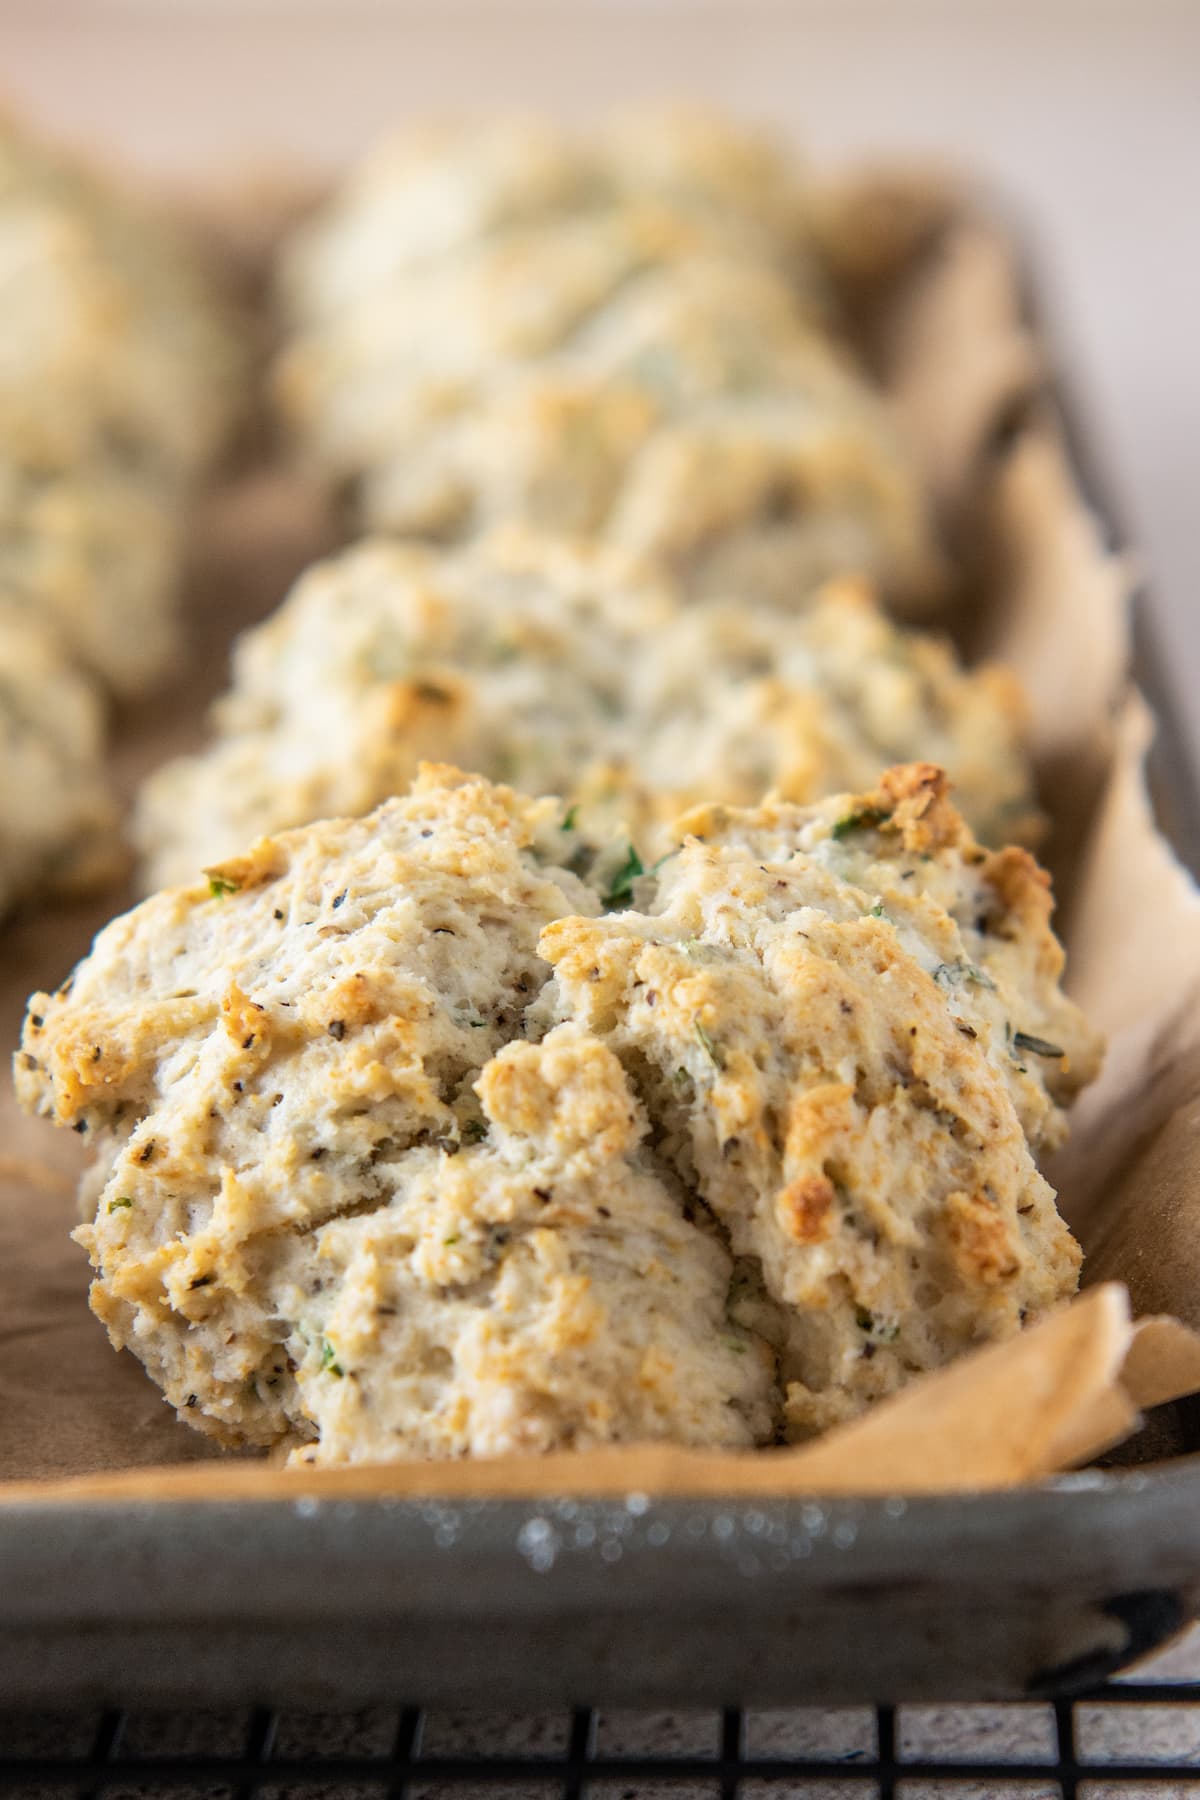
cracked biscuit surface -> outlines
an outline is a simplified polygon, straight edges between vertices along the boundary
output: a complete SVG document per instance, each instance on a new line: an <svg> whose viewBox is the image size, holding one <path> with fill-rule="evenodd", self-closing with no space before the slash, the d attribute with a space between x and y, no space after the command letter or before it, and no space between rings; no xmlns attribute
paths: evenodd
<svg viewBox="0 0 1200 1800"><path fill-rule="evenodd" d="M926 764L891 771L875 793L809 810L769 802L754 812L702 806L678 822L684 847L661 867L646 912L556 922L541 939L556 978L547 991L548 1012L583 1024L634 1068L675 1163L697 1186L740 1260L730 1316L756 1329L777 1350L788 1434L802 1436L848 1418L904 1381L977 1343L1005 1336L1074 1289L1080 1256L1031 1154L1063 1141L1066 1103L1098 1071L1100 1042L1058 987L1063 955L1049 928L1049 882L1024 850L981 851L946 797L944 776Z"/></svg>
<svg viewBox="0 0 1200 1800"><path fill-rule="evenodd" d="M275 615L239 641L231 690L215 708L213 741L201 754L166 764L143 788L134 826L150 885L183 881L256 836L326 816L363 812L407 786L422 759L453 761L532 793L555 792L580 803L584 820L627 821L652 851L657 833L677 812L703 798L747 805L772 789L795 801L869 784L891 762L929 755L947 768L968 819L989 842L1025 837L1036 827L1021 700L1013 680L996 668L964 673L941 641L890 623L858 583L831 584L805 610L784 616L733 597L683 603L675 589L620 558L519 531L455 553L378 541L357 547L307 573Z"/></svg>
<svg viewBox="0 0 1200 1800"><path fill-rule="evenodd" d="M93 1142L95 1220L79 1232L97 1270L91 1301L115 1341L137 1353L182 1417L231 1443L275 1445L309 1461L387 1460L649 1440L740 1446L818 1430L977 1343L1004 1336L1073 1291L1079 1257L1033 1155L1062 1138L1066 1103L1096 1069L1098 1041L1061 992L1047 881L1024 851L980 851L947 799L940 771L917 765L892 770L876 790L810 807L698 808L681 820L662 866L640 876L621 845L563 832L563 807L436 767L374 814L263 839L198 885L161 893L109 926L60 992L33 997L15 1073L21 1101Z"/></svg>

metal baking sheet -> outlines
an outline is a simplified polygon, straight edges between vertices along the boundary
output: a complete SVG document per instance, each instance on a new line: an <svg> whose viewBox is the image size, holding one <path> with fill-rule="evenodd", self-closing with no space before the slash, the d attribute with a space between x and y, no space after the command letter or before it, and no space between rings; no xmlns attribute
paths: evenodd
<svg viewBox="0 0 1200 1800"><path fill-rule="evenodd" d="M334 1500L41 1504L0 1508L0 1691L9 1705L196 1701L325 1706L404 1698L413 1705L724 1705L1017 1698L1082 1690L1168 1640L1200 1609L1200 1454L1154 1470L1087 1471L1017 1493L950 1499L782 1502L659 1501L637 1493L620 1502ZM1152 774L1161 823L1193 870L1200 869L1200 793L1163 679L1151 597L1137 597L1134 674L1160 718ZM1059 393L1082 486L1118 546L1126 539L1093 463L1079 410ZM1200 1453L1200 1406L1188 1401L1168 1410L1173 1445Z"/></svg>
<svg viewBox="0 0 1200 1800"><path fill-rule="evenodd" d="M1200 1560L1200 1464L1162 1472L1071 1475L1032 1491L964 1499L781 1502L659 1501L634 1493L622 1501L297 1501L24 1507L5 1511L0 1527L0 1688L8 1703L202 1700L325 1707L405 1696L412 1704L488 1706L845 1703L875 1699L1025 1698L1087 1686L1173 1636L1192 1612Z"/></svg>

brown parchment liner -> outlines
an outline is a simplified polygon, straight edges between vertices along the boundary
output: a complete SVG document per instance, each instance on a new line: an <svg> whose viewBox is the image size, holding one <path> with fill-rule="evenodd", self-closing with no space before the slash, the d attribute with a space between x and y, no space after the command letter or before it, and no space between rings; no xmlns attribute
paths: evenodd
<svg viewBox="0 0 1200 1800"><path fill-rule="evenodd" d="M1153 826L1141 771L1152 721L1127 684L1130 570L1106 552L1079 495L1045 385L1045 351L1028 323L1010 237L945 176L887 170L828 191L818 222L860 338L925 469L946 539L970 596L954 628L966 647L1011 661L1031 695L1031 734L1052 829L1044 850L1069 901L1064 920L1071 989L1112 1038L1105 1072L1075 1110L1072 1141L1048 1172L1086 1252L1084 1295L1012 1342L986 1349L912 1386L859 1421L803 1448L732 1454L649 1447L478 1462L284 1470L224 1454L178 1423L131 1355L115 1356L86 1306L87 1264L67 1235L76 1219L74 1185L83 1159L78 1140L20 1115L6 1085L0 1097L0 1503L98 1498L273 1498L285 1493L533 1495L552 1493L935 1493L1008 1487L1089 1461L1134 1431L1142 1410L1199 1388L1200 1272L1200 899ZM293 472L266 464L227 481L198 521L188 600L192 639L185 680L117 722L115 764L126 792L153 763L200 740L204 706L222 684L231 632L274 606L292 575L330 542L330 517L316 490ZM27 992L57 983L128 894L113 890L91 902L9 921L0 937L0 1044L15 1047ZM250 290L262 241L230 202L219 237Z"/></svg>

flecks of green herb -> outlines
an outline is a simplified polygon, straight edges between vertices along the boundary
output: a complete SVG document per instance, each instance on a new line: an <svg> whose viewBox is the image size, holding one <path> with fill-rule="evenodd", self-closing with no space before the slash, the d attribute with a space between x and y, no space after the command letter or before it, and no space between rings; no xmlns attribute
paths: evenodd
<svg viewBox="0 0 1200 1800"><path fill-rule="evenodd" d="M747 1347L744 1341L731 1337L726 1337L724 1341L728 1349L735 1353L740 1355L745 1354Z"/></svg>
<svg viewBox="0 0 1200 1800"><path fill-rule="evenodd" d="M699 1020L694 1023L694 1034L712 1065L718 1069L724 1067L725 1058L720 1046L716 1044L704 1026Z"/></svg>
<svg viewBox="0 0 1200 1800"><path fill-rule="evenodd" d="M879 1318L865 1308L857 1307L855 1313L856 1325L875 1343L891 1343L898 1337L899 1327L897 1323Z"/></svg>
<svg viewBox="0 0 1200 1800"><path fill-rule="evenodd" d="M853 832L878 826L889 818L890 814L880 809L872 807L866 807L846 815L834 823L831 834L835 840L842 840Z"/></svg>
<svg viewBox="0 0 1200 1800"><path fill-rule="evenodd" d="M604 900L605 907L611 908L622 905L632 898L633 884L636 879L645 873L644 866L635 847L631 843L627 848L626 858L614 877L612 885Z"/></svg>
<svg viewBox="0 0 1200 1800"><path fill-rule="evenodd" d="M571 832L576 829L579 809L578 804L572 804L568 809L561 822L560 830L564 832Z"/></svg>
<svg viewBox="0 0 1200 1800"><path fill-rule="evenodd" d="M665 853L654 862L648 872L650 875L654 875L667 863L680 853L680 846Z"/></svg>
<svg viewBox="0 0 1200 1800"><path fill-rule="evenodd" d="M321 1371L340 1379L344 1376L344 1371L337 1360L337 1353L329 1340L326 1338L322 1340L321 1360L320 1365Z"/></svg>
<svg viewBox="0 0 1200 1800"><path fill-rule="evenodd" d="M703 939L694 935L680 941L677 946L680 953L686 956L691 957L704 947Z"/></svg>
<svg viewBox="0 0 1200 1800"><path fill-rule="evenodd" d="M1036 1036L1017 1030L1013 1035L1012 1043L1017 1050L1048 1058L1061 1059L1066 1053L1062 1048Z"/></svg>
<svg viewBox="0 0 1200 1800"><path fill-rule="evenodd" d="M443 1239L443 1245L449 1247L457 1244L460 1240L459 1234L454 1234Z"/></svg>
<svg viewBox="0 0 1200 1800"><path fill-rule="evenodd" d="M692 1079L688 1070L681 1066L676 1068L674 1075L674 1080L677 1086L683 1087L689 1085Z"/></svg>
<svg viewBox="0 0 1200 1800"><path fill-rule="evenodd" d="M976 965L965 959L959 959L953 962L939 964L934 971L934 979L941 985L949 987L961 982L995 992L996 984L987 973Z"/></svg>
<svg viewBox="0 0 1200 1800"><path fill-rule="evenodd" d="M239 891L241 883L219 875L210 873L208 877L209 893L212 898L221 898Z"/></svg>
<svg viewBox="0 0 1200 1800"><path fill-rule="evenodd" d="M870 909L870 916L890 922L890 917L881 901L877 901Z"/></svg>
<svg viewBox="0 0 1200 1800"><path fill-rule="evenodd" d="M461 1128L461 1136L464 1142L480 1142L487 1134L487 1125L480 1119L468 1119Z"/></svg>
<svg viewBox="0 0 1200 1800"><path fill-rule="evenodd" d="M112 1213L119 1210L132 1208L133 1202L132 1197L121 1195L109 1201L107 1209L108 1213Z"/></svg>

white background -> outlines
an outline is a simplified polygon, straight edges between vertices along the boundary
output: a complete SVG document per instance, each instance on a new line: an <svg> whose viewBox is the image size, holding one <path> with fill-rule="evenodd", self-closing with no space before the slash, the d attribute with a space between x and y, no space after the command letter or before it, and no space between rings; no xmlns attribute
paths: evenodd
<svg viewBox="0 0 1200 1800"><path fill-rule="evenodd" d="M0 0L0 83L13 101L75 138L112 145L162 173L282 156L321 166L343 158L394 117L421 109L536 104L569 114L644 95L711 96L801 135L821 163L866 151L939 152L969 163L1003 189L1027 220L1049 287L1059 338L1090 401L1097 448L1124 495L1167 619L1176 686L1200 746L1200 0L753 0L536 0L520 5L391 0Z"/></svg>

